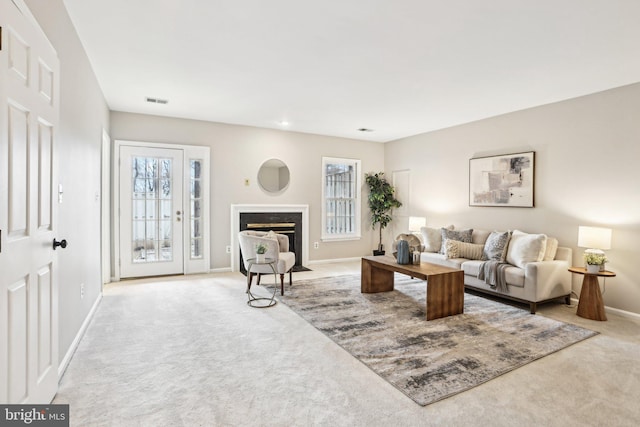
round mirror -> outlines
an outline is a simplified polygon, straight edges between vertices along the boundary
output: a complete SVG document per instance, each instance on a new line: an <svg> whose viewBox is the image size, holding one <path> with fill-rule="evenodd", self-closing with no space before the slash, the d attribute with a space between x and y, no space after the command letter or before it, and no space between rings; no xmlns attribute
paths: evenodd
<svg viewBox="0 0 640 427"><path fill-rule="evenodd" d="M284 162L278 159L269 159L262 164L258 173L258 181L261 188L265 191L271 193L277 193L283 191L288 186L290 179L290 175L288 167Z"/></svg>

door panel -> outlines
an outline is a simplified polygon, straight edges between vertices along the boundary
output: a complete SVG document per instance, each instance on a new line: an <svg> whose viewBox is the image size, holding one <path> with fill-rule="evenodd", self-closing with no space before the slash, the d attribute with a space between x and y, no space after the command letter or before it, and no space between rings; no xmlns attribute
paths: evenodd
<svg viewBox="0 0 640 427"><path fill-rule="evenodd" d="M8 286L7 292L8 300L8 357L7 370L9 374L8 402L22 402L27 398L28 380L28 332L26 327L28 323L28 302L27 279L22 277L20 280Z"/></svg>
<svg viewBox="0 0 640 427"><path fill-rule="evenodd" d="M52 209L52 184L51 180L52 166L53 129L51 125L41 121L38 126L38 147L39 151L38 156L39 160L38 171L39 175L38 184L38 229L47 230L51 229L52 219L51 215Z"/></svg>
<svg viewBox="0 0 640 427"><path fill-rule="evenodd" d="M28 155L29 146L28 131L29 113L13 105L9 105L8 136L9 168L9 229L9 237L21 237L27 235L28 209L29 160Z"/></svg>
<svg viewBox="0 0 640 427"><path fill-rule="evenodd" d="M53 318L52 295L53 293L50 266L45 266L38 272L37 293L37 339L37 375L40 381L46 374L48 370L52 368L52 356L51 352L52 348L51 343L53 339L53 335L56 331L52 331Z"/></svg>
<svg viewBox="0 0 640 427"><path fill-rule="evenodd" d="M183 273L183 200L183 154L182 150L142 147L120 146L120 231L121 277L140 277Z"/></svg>
<svg viewBox="0 0 640 427"><path fill-rule="evenodd" d="M57 179L54 165L58 110L58 57L22 0L0 1L1 48L0 53L0 286L0 403L50 403L57 390L58 378L58 364L57 257L52 247L56 221L56 206L52 201L52 191Z"/></svg>

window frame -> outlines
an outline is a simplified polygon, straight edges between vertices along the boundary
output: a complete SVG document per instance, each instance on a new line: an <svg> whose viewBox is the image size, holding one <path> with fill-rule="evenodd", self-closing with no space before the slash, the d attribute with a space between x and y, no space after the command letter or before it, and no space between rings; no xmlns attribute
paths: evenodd
<svg viewBox="0 0 640 427"><path fill-rule="evenodd" d="M362 205L361 193L362 181L361 160L348 158L326 157L322 157L322 194L321 241L336 241L357 240L361 239L361 217ZM341 164L353 166L355 170L355 197L349 199L354 199L355 210L354 217L354 231L349 233L327 233L327 204L328 198L326 192L326 183L327 177L326 170L328 164Z"/></svg>

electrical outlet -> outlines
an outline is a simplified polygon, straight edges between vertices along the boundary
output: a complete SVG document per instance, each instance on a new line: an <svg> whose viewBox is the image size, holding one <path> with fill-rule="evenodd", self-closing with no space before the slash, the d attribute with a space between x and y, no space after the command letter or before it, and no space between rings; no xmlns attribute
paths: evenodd
<svg viewBox="0 0 640 427"><path fill-rule="evenodd" d="M231 253L231 246L226 246L226 253L229 254Z"/></svg>
<svg viewBox="0 0 640 427"><path fill-rule="evenodd" d="M81 283L80 288L80 296L82 300L84 297L84 283Z"/></svg>
<svg viewBox="0 0 640 427"><path fill-rule="evenodd" d="M314 242L314 246L313 244L314 249L319 249L319 242L315 241L317 242Z"/></svg>

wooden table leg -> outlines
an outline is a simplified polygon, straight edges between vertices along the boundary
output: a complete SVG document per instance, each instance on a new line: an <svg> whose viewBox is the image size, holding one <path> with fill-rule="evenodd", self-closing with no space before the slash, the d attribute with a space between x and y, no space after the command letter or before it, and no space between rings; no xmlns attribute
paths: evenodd
<svg viewBox="0 0 640 427"><path fill-rule="evenodd" d="M464 272L461 270L456 272L438 274L428 277L427 282L426 310L426 319L431 320L435 319L463 313L464 307Z"/></svg>
<svg viewBox="0 0 640 427"><path fill-rule="evenodd" d="M394 272L387 270L378 268L373 265L366 259L362 259L361 264L361 293L372 293L393 291L394 287Z"/></svg>
<svg viewBox="0 0 640 427"><path fill-rule="evenodd" d="M601 321L606 321L607 319L604 308L604 305L597 276L595 275L586 274L584 277L577 310L577 315L584 318Z"/></svg>

